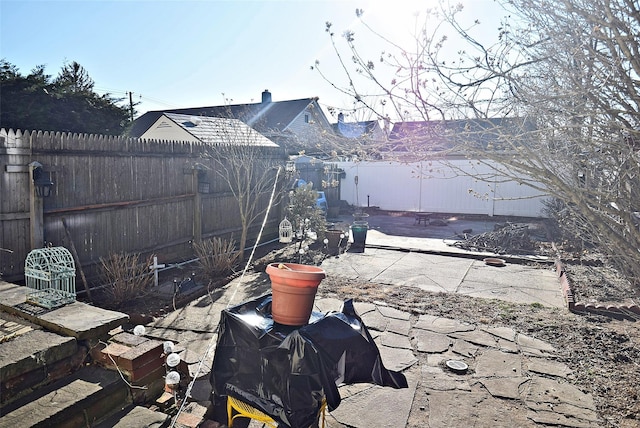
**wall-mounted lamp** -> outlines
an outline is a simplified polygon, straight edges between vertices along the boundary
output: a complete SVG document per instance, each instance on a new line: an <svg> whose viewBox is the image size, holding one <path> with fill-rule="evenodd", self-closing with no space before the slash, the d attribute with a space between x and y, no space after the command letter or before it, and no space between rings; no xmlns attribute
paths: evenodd
<svg viewBox="0 0 640 428"><path fill-rule="evenodd" d="M198 184L198 193L205 194L209 194L210 192L210 183L208 182L199 181Z"/></svg>
<svg viewBox="0 0 640 428"><path fill-rule="evenodd" d="M51 181L49 173L44 171L42 164L37 162L33 162L32 173L32 177L34 184L36 195L43 198L49 197L51 193L54 183L55 182Z"/></svg>
<svg viewBox="0 0 640 428"><path fill-rule="evenodd" d="M207 172L204 170L197 168L195 168L199 171L197 171L198 181L197 185L198 187L198 193L201 193L206 194L210 193L210 183L206 181L205 181L207 177Z"/></svg>

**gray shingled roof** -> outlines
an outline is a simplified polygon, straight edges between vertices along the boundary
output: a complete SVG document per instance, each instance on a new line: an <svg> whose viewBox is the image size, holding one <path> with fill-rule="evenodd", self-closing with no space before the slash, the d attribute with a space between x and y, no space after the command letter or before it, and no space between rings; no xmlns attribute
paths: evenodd
<svg viewBox="0 0 640 428"><path fill-rule="evenodd" d="M222 118L169 113L163 114L202 142L210 144L248 145L266 147L279 147L279 146L249 126L237 119Z"/></svg>
<svg viewBox="0 0 640 428"><path fill-rule="evenodd" d="M305 99L247 104L229 105L175 109L147 112L135 120L129 134L133 137L139 137L164 113L171 113L191 116L233 118L238 119L264 134L283 131L312 103L318 99L314 98L307 98Z"/></svg>

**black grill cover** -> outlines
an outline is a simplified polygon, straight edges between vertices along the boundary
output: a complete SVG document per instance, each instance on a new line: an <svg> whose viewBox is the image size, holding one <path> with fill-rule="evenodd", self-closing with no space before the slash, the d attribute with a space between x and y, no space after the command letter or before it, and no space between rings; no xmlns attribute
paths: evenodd
<svg viewBox="0 0 640 428"><path fill-rule="evenodd" d="M407 388L407 382L404 374L386 369L383 364L377 347L363 322L354 309L352 300L345 301L340 312L321 313L313 312L308 325L300 327L285 326L273 322L271 315L271 295L269 294L222 311L211 377L215 402L219 404L229 395L236 397L267 413L280 423L293 428L306 428L316 421L323 398L326 398L328 409L333 410L339 406L341 400L336 383L369 383L396 388Z"/></svg>

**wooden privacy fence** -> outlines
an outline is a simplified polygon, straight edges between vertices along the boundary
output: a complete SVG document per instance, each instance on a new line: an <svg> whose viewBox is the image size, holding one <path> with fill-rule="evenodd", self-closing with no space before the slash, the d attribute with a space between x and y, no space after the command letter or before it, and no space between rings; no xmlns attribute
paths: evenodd
<svg viewBox="0 0 640 428"><path fill-rule="evenodd" d="M0 131L0 274L7 282L24 280L24 261L31 248L46 245L75 247L80 264L88 277L95 277L100 259L116 252L156 254L160 263L173 263L193 258L192 241L216 236L239 239L241 228L238 205L226 181L217 177L213 169L215 161L208 156L208 147L202 143L146 140L111 136L4 130ZM35 162L41 163L43 174L53 182L51 196L43 198L34 196L30 166ZM276 237L280 214L277 207L272 209L265 233L267 237ZM284 165L280 149L264 149L264 155ZM249 231L249 242L254 241L261 223L257 222ZM270 195L258 195L262 209L266 207ZM42 214L38 219L39 204Z"/></svg>

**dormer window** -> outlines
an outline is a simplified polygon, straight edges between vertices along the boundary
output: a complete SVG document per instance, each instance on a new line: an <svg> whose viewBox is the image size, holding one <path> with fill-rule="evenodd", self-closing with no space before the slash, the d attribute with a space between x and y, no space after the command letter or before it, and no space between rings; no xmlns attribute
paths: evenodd
<svg viewBox="0 0 640 428"><path fill-rule="evenodd" d="M309 123L309 115L307 114L305 114L304 119L305 123Z"/></svg>

